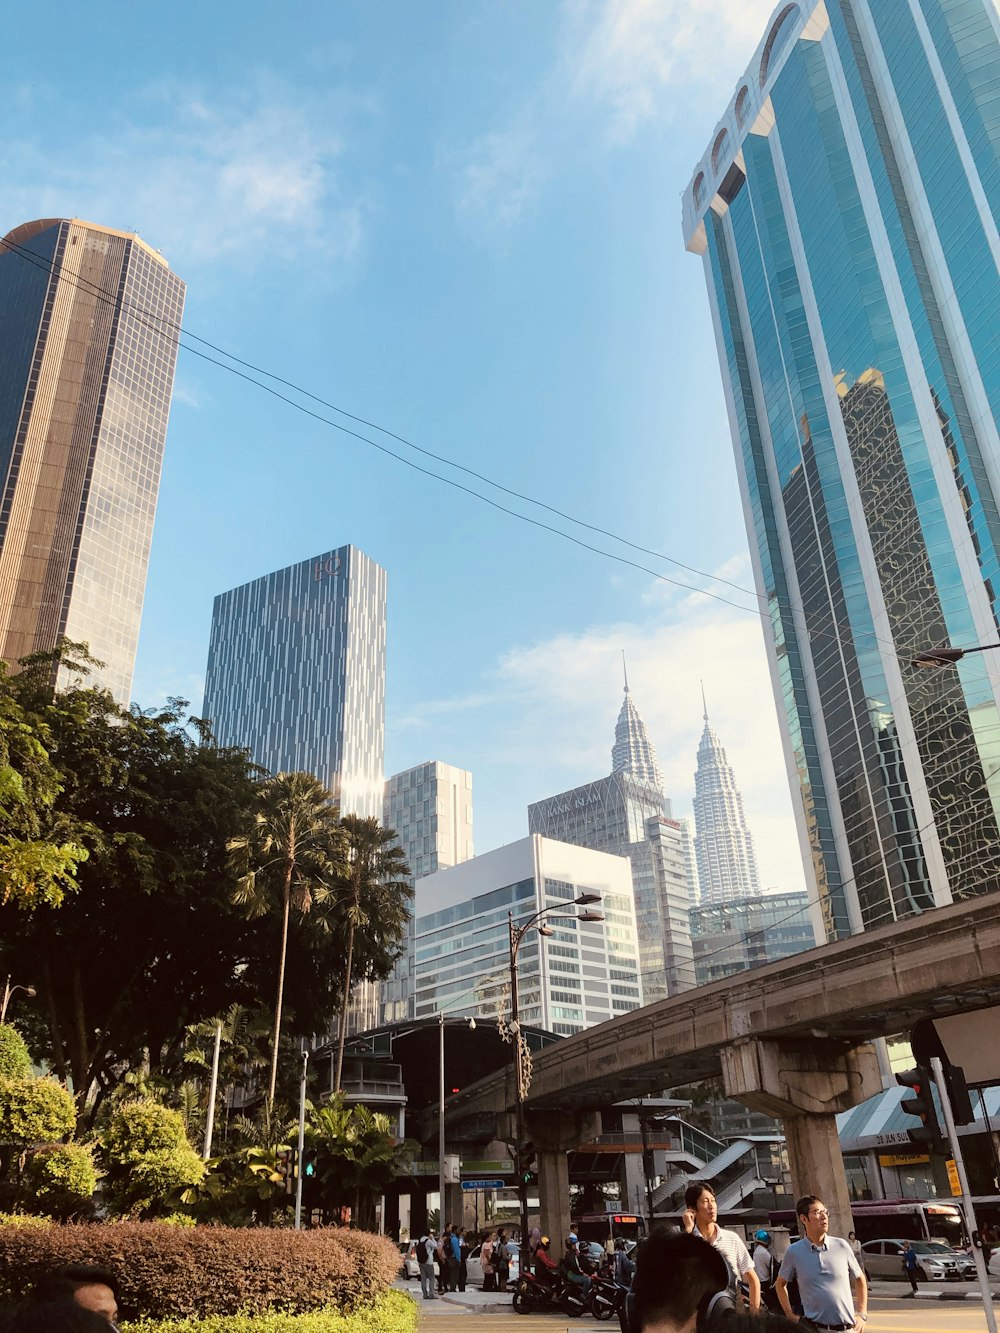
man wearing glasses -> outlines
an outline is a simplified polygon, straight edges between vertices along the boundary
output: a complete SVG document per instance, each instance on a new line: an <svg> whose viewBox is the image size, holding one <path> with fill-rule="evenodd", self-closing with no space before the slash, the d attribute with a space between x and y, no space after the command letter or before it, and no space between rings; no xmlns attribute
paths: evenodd
<svg viewBox="0 0 1000 1333"><path fill-rule="evenodd" d="M797 1322L801 1318L807 1326L824 1332L855 1330L861 1333L867 1322L867 1282L848 1241L828 1235L829 1213L820 1199L812 1195L799 1198L796 1207L800 1228L806 1235L788 1247L775 1282L775 1291L786 1315ZM803 1316L793 1313L787 1289L792 1280L797 1281Z"/></svg>

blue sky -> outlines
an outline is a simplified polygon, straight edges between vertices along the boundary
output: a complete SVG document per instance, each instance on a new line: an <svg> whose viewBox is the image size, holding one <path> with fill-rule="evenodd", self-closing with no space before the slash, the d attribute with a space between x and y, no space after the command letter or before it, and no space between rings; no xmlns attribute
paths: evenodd
<svg viewBox="0 0 1000 1333"><path fill-rule="evenodd" d="M749 588L752 582L701 263L682 249L679 197L765 27L771 7L756 0L490 0L379 0L285 6L176 3L167 8L107 3L96 11L58 0L0 51L6 115L0 151L4 230L35 217L65 215L139 231L188 283L188 329L426 447L580 518ZM237 583L349 541L389 569L387 772L436 757L474 771L477 850L524 836L527 802L606 773L621 694L621 649L679 814L689 812L701 715L699 679L743 790L767 886L797 888L803 880L758 618L612 562L516 521L296 412L189 353L180 357L133 692L145 707L178 693L200 706L212 597ZM577 529L578 536L684 580L684 572ZM694 579L747 606L754 598Z"/></svg>

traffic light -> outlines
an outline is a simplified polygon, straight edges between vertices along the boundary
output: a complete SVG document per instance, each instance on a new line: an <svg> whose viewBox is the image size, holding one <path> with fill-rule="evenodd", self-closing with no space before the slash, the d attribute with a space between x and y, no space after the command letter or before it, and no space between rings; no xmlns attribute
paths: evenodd
<svg viewBox="0 0 1000 1333"><path fill-rule="evenodd" d="M317 1170L316 1161L318 1154L315 1148L305 1150L304 1155L303 1172L305 1179L310 1179L316 1176Z"/></svg>
<svg viewBox="0 0 1000 1333"><path fill-rule="evenodd" d="M900 1106L905 1113L920 1118L921 1127L907 1129L908 1138L913 1143L934 1152L943 1142L933 1097L933 1081L929 1071L922 1068L916 1067L895 1075L898 1084L911 1090L912 1096L901 1101Z"/></svg>
<svg viewBox="0 0 1000 1333"><path fill-rule="evenodd" d="M525 1185L537 1183L537 1173L535 1169L535 1150L529 1146L518 1151L516 1169L518 1182Z"/></svg>
<svg viewBox="0 0 1000 1333"><path fill-rule="evenodd" d="M284 1185L285 1192L289 1194L293 1192L294 1168L294 1151L286 1148L277 1155L276 1164L276 1174Z"/></svg>
<svg viewBox="0 0 1000 1333"><path fill-rule="evenodd" d="M965 1125L973 1122L976 1118L972 1105L968 1087L962 1067L944 1062L942 1068L953 1119L956 1125Z"/></svg>

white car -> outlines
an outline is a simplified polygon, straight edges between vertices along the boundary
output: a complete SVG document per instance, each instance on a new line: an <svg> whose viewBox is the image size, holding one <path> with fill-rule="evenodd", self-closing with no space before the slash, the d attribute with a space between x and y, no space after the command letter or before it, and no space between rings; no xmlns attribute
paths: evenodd
<svg viewBox="0 0 1000 1333"><path fill-rule="evenodd" d="M1000 1278L1000 1248L993 1250L988 1265L988 1272L990 1277Z"/></svg>
<svg viewBox="0 0 1000 1333"><path fill-rule="evenodd" d="M968 1257L943 1243L913 1240L910 1245L917 1259L917 1281L959 1280L967 1276ZM862 1256L864 1267L870 1278L904 1281L902 1240L894 1238L866 1242L862 1246Z"/></svg>
<svg viewBox="0 0 1000 1333"><path fill-rule="evenodd" d="M420 1278L420 1264L417 1255L417 1240L397 1242L401 1258L401 1266L400 1275L409 1279ZM435 1260L435 1277L438 1272L438 1266Z"/></svg>
<svg viewBox="0 0 1000 1333"><path fill-rule="evenodd" d="M483 1280L483 1275L481 1255L482 1245L477 1245L470 1252L467 1262L468 1285L482 1288ZM510 1255L509 1271L507 1285L508 1291L512 1292L519 1278L519 1242L507 1240L507 1245Z"/></svg>

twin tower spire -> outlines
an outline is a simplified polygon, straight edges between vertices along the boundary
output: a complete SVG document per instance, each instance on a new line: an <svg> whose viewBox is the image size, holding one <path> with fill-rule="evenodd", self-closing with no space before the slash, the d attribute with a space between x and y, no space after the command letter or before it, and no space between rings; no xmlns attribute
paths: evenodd
<svg viewBox="0 0 1000 1333"><path fill-rule="evenodd" d="M694 813L696 830L695 845L701 903L719 903L760 894L760 882L752 837L746 823L742 799L724 749L709 722L705 692L702 684L704 728L699 746L695 783ZM623 773L663 793L664 784L654 745L631 696L623 652L624 698L615 729L615 741L612 751L612 771Z"/></svg>

